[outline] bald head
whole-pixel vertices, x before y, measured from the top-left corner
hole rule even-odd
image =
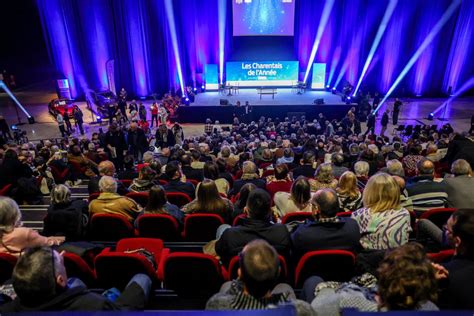
[[[332,189],[322,189],[317,191],[314,195],[312,200],[313,204],[317,205],[318,209],[320,213],[321,217],[326,218],[337,216],[336,215],[339,210],[339,207],[337,195],[336,191]]]
[[[419,161],[417,165],[418,175],[426,176],[430,176],[434,175],[435,167],[433,162],[428,159],[424,159],[420,161]]]
[[[102,176],[108,176],[112,177],[113,176],[115,172],[115,168],[114,164],[110,161],[106,160],[99,163],[98,168],[99,174]]]

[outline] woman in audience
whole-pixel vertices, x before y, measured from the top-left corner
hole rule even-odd
[[[247,200],[249,195],[251,191],[256,189],[257,188],[254,184],[250,183],[246,183],[241,189],[238,195],[238,199],[237,200],[234,204],[234,209],[232,214],[232,218],[234,218],[240,215],[240,214],[244,214],[244,209],[247,203]]]
[[[23,178],[31,178],[34,172],[25,164],[21,163],[19,159],[16,151],[12,149],[9,149],[4,152],[2,164],[0,166],[0,189],[7,184],[11,184],[16,187],[18,179]]]
[[[0,197],[0,253],[8,253],[15,256],[19,256],[24,248],[46,246],[59,245],[64,242],[65,238],[63,237],[44,237],[34,230],[27,228],[21,226],[21,212],[16,202],[10,198],[6,197]]]
[[[311,195],[311,190],[309,182],[307,178],[300,176],[293,184],[291,188],[291,193],[283,192],[277,192],[274,197],[274,201],[275,205],[274,209],[278,217],[280,218],[289,213],[298,212],[312,212]]]
[[[71,192],[67,186],[60,184],[54,187],[51,191],[51,204],[48,209],[48,212],[44,220],[44,225],[43,234],[46,236],[65,236],[68,241],[80,240],[85,237],[87,231],[88,217],[88,204],[86,201],[79,199],[71,200]]]
[[[362,195],[357,185],[357,178],[354,173],[350,171],[345,171],[339,179],[338,186],[336,190],[338,197],[340,210],[345,212],[350,211],[354,211],[358,209],[361,205],[362,199]]]
[[[206,179],[197,185],[196,194],[196,199],[189,203],[183,206],[182,210],[187,214],[196,213],[208,213],[217,214],[221,216],[226,223],[230,223],[231,217],[233,210],[233,205],[228,199],[221,197],[219,193],[216,185],[214,181],[209,179]]]
[[[290,192],[293,182],[290,177],[288,168],[286,164],[282,163],[277,165],[274,170],[274,175],[266,177],[266,189],[272,198],[274,197],[275,193],[280,192]]]
[[[155,185],[153,181],[155,178],[155,172],[148,166],[142,167],[139,173],[139,177],[133,180],[133,181],[129,188],[130,192],[144,192],[149,191],[151,187]]]
[[[408,242],[409,233],[411,232],[410,219],[410,215],[408,211],[400,206],[400,192],[398,184],[393,177],[385,173],[378,173],[370,178],[363,192],[363,203],[364,207],[356,211],[352,214],[352,218],[358,222],[361,234],[361,244],[364,249],[371,250],[384,250],[398,247]]]
[[[230,188],[229,182],[226,179],[219,177],[219,169],[216,163],[211,161],[207,161],[204,165],[203,171],[204,179],[209,179],[214,181],[218,189],[218,192],[226,196]]]
[[[332,166],[330,163],[323,163],[317,168],[313,179],[308,179],[311,187],[311,191],[314,192],[318,190],[323,188],[327,188],[336,189],[338,183],[336,179],[334,178]]]
[[[184,213],[175,205],[168,202],[166,196],[165,191],[161,185],[155,185],[150,188],[149,193],[149,198],[147,204],[138,217],[144,214],[164,214],[173,216],[178,222],[181,226],[183,225]]]
[[[75,165],[80,168],[85,176],[89,178],[95,177],[96,175],[95,171],[92,169],[97,169],[97,164],[94,162],[85,157],[83,153],[82,153],[79,145],[74,145],[71,149],[69,154],[67,155],[68,163]],[[80,170],[76,170],[77,173]]]

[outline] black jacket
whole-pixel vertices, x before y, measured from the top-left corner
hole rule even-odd
[[[280,254],[288,258],[291,245],[290,235],[285,225],[279,224],[273,224],[272,222],[246,218],[242,220],[242,225],[226,229],[219,240],[217,240],[215,247],[217,253],[226,267],[228,265],[231,259],[239,253],[248,242],[258,239],[263,239],[270,243]]]
[[[229,192],[228,196],[232,196],[237,194],[241,191],[240,190],[245,184],[250,183],[254,184],[257,188],[264,189],[265,191],[266,187],[266,181],[263,179],[254,179],[244,180],[240,179],[235,181],[233,187]]]
[[[442,290],[438,302],[441,309],[473,310],[474,306],[473,294],[474,292],[474,260],[460,256],[455,256],[450,262],[443,264],[449,273],[447,281],[441,283],[441,288]]]
[[[72,241],[83,240],[87,232],[88,214],[88,203],[83,200],[74,200],[68,204],[49,205],[48,212],[44,220],[44,224],[43,235],[48,236],[65,236],[67,241]]]
[[[304,176],[308,178],[313,178],[316,170],[310,165],[305,164],[295,168],[292,171],[293,175],[293,179],[295,179],[295,180],[300,176]]]
[[[199,181],[199,182],[203,180],[203,169],[197,169],[193,168],[190,166],[182,166],[182,171],[183,173],[186,177],[186,179],[191,179]]]
[[[389,117],[387,113],[385,112],[382,117],[381,121],[381,125],[383,126],[387,126],[389,121]]]
[[[169,183],[163,186],[166,192],[181,192],[187,194],[192,199],[196,198],[195,197],[195,188],[193,184],[191,183],[186,183],[182,182],[179,180],[170,180]]]
[[[135,131],[129,130],[127,136],[128,144],[130,149],[133,150],[138,150],[142,152],[145,152],[148,148],[148,141],[144,132],[142,129],[137,128]]]

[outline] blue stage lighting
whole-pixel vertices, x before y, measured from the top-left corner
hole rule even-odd
[[[185,99],[186,102],[189,102],[189,98],[187,96]]]
[[[369,54],[365,63],[360,77],[356,86],[354,90],[354,96],[355,96],[364,78],[371,63],[376,50],[380,42],[389,22],[391,17],[398,2],[398,0],[390,0],[390,1],[385,12],[381,23],[376,34],[374,41],[372,44]]]
[[[303,82],[306,83],[317,52],[320,42],[322,36],[326,27],[326,25],[329,19],[330,14],[334,4],[335,0],[326,0],[321,17],[318,28],[317,32],[308,63],[308,64],[304,78]]]
[[[174,16],[173,11],[173,0],[165,0],[165,6],[166,14],[168,22],[170,35],[172,43],[172,45],[176,66],[179,82],[180,87],[183,92],[185,91],[184,86],[182,71],[180,56],[178,44],[177,35]]]
[[[225,37],[226,15],[226,0],[219,0],[218,3],[218,26],[219,48],[219,79],[221,84],[223,84],[224,63],[224,59]]]
[[[452,96],[437,108],[433,111],[433,113],[437,113],[441,110],[443,109],[455,99],[466,91],[474,87],[474,77],[471,77],[468,81],[461,86],[456,92],[452,94]]]
[[[197,88],[195,86],[193,90],[195,92],[197,92]]]
[[[202,85],[201,88],[203,90],[205,90],[205,85]]]
[[[330,89],[330,85],[326,85],[326,89]]]
[[[383,98],[378,106],[375,110],[376,113],[384,103],[390,96],[400,83],[419,58],[423,52],[430,44],[454,13],[462,1],[460,0],[454,0],[439,20],[417,50],[416,51],[402,71]]]
[[[4,88],[3,89],[9,96],[14,102],[22,111],[27,117],[30,120],[32,117],[28,112],[21,104],[17,99],[6,85],[1,79],[0,82],[0,88]]]

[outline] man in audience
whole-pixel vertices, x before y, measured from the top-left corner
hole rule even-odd
[[[314,168],[315,156],[313,151],[308,151],[304,152],[303,157],[301,161],[301,166],[297,167],[292,170],[293,175],[293,179],[295,179],[299,177],[300,176],[304,176],[308,178],[310,178],[314,177],[314,176],[316,169]]]
[[[368,163],[365,161],[357,161],[354,165],[354,169],[357,179],[357,186],[359,190],[363,190],[364,189],[366,184],[367,184],[369,171],[370,167]]]
[[[474,180],[473,173],[471,167],[467,161],[463,159],[459,159],[454,161],[451,167],[451,172],[455,177],[445,179],[446,188],[448,196],[448,206],[456,208],[472,208],[474,205]]]
[[[240,226],[227,228],[218,239],[215,246],[216,252],[220,257],[223,263],[227,266],[231,259],[239,253],[248,242],[257,239],[264,239],[274,246],[280,254],[288,256],[291,244],[289,233],[285,225],[272,223],[271,200],[269,194],[265,191],[261,189],[256,189],[250,192],[244,211],[248,217],[243,219]]]
[[[176,161],[171,161],[166,165],[165,170],[166,175],[169,180],[168,184],[164,185],[165,192],[179,192],[187,194],[193,200],[195,196],[195,188],[193,184],[185,182],[179,163]]]
[[[255,240],[247,244],[240,255],[240,267],[238,271],[239,276],[237,280],[227,282],[221,287],[220,292],[209,299],[206,305],[206,310],[233,310],[266,309],[284,304],[292,304],[296,309],[297,315],[316,315],[308,303],[296,299],[293,289],[287,284],[277,284],[280,271],[278,255],[274,248],[265,241],[261,240]]]
[[[403,165],[399,160],[395,159],[394,159],[386,162],[386,172],[391,175],[394,176],[398,176],[404,178],[405,178],[405,174],[404,170]]]
[[[331,161],[333,166],[333,173],[334,177],[338,178],[345,172],[349,170],[347,167],[343,166],[344,161],[344,157],[342,154],[338,153],[333,153],[331,157]]]
[[[140,128],[136,122],[132,122],[128,131],[127,139],[128,143],[128,149],[131,154],[139,161],[141,161],[143,155],[148,149],[149,144],[146,136],[144,131]]]
[[[121,179],[132,180],[138,177],[138,173],[135,168],[134,161],[134,159],[132,155],[128,155],[124,157],[124,170],[118,172],[117,175],[118,179],[123,180]]]
[[[28,248],[23,251],[17,262],[13,271],[12,278],[13,287],[17,296],[14,300],[0,307],[0,313],[52,311],[101,311],[105,310],[144,309],[151,286],[151,281],[149,277],[143,274],[138,274],[134,276],[119,297],[113,302],[101,295],[89,291],[83,282],[78,279],[68,279],[62,254],[48,247],[38,247],[34,248]]]
[[[203,169],[196,169],[191,167],[191,156],[187,154],[186,154],[182,156],[181,156],[180,160],[181,164],[181,168],[183,173],[186,177],[186,179],[192,179],[197,181],[200,182],[203,180]]]
[[[293,248],[293,259],[297,262],[306,252],[315,250],[336,249],[348,250],[354,252],[358,251],[360,247],[360,231],[357,222],[351,218],[336,217],[339,207],[337,193],[332,189],[321,189],[316,192],[312,199],[314,220],[299,225],[291,235]]]
[[[417,177],[412,178],[412,182],[407,185],[406,188],[408,195],[412,201],[414,211],[419,214],[433,208],[442,208],[446,206],[448,195],[445,183],[434,181],[434,176],[435,168],[433,162],[425,158],[417,163]]]
[[[116,170],[113,162],[107,160],[99,163],[98,168],[99,176],[90,179],[88,186],[88,194],[100,192],[99,183],[100,179],[104,176],[114,177]],[[117,193],[120,195],[125,195],[128,193],[128,189],[120,182],[117,182]]]
[[[258,188],[265,189],[266,185],[266,181],[263,179],[261,179],[257,173],[257,168],[254,162],[250,161],[245,161],[242,168],[242,174],[241,178],[235,181],[233,188],[229,192],[229,196],[235,195],[240,192],[240,190],[245,184],[250,183],[254,184]]]
[[[116,214],[125,216],[128,220],[133,221],[141,210],[141,207],[133,200],[127,197],[117,194],[117,181],[113,178],[109,176],[104,176],[100,179],[99,184],[100,194],[98,198],[90,202],[89,207],[89,212],[91,216],[98,213],[105,213]]]

